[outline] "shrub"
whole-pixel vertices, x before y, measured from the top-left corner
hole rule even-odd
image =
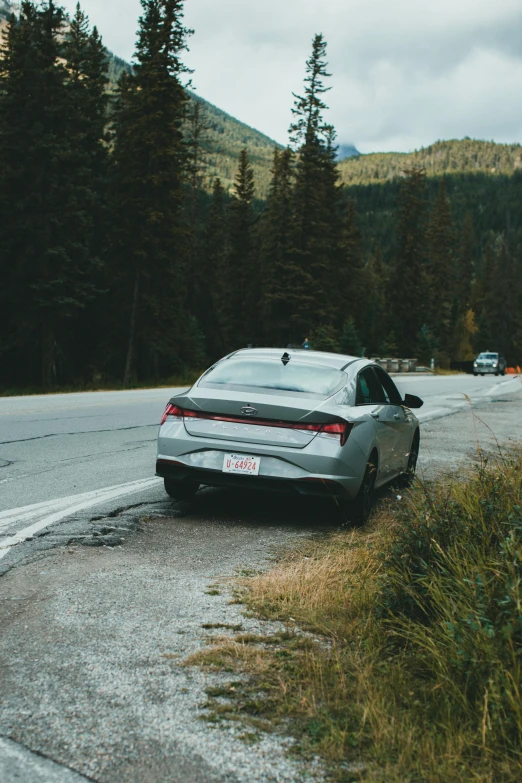
[[[469,481],[440,484],[435,488],[417,487],[401,510],[392,544],[384,555],[384,577],[381,583],[381,612],[387,625],[390,647],[403,646],[414,672],[434,680],[433,710],[454,720],[458,715],[474,724],[484,745],[491,741],[504,751],[520,754],[522,735],[521,667],[522,661],[522,461],[515,457],[490,465],[482,463]]]

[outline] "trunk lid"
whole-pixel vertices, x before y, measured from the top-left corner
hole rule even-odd
[[[184,417],[184,424],[187,432],[194,437],[217,439],[237,443],[271,445],[276,445],[300,449],[304,448],[317,436],[317,432],[285,427],[285,423],[316,424],[325,424],[337,421],[338,418],[321,410],[327,400],[314,398],[302,394],[291,396],[287,392],[253,389],[252,392],[194,388],[185,393],[172,399],[173,404],[189,411],[229,418],[229,421],[202,418]],[[277,422],[281,422],[281,426],[277,427]]]

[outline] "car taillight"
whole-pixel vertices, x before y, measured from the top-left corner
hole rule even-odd
[[[184,411],[178,407],[173,405],[170,402],[166,407],[160,423],[160,427],[165,423],[168,417],[177,418],[183,418],[184,414]]]
[[[341,446],[344,446],[353,428],[353,424],[348,422],[341,422],[321,426],[320,434],[339,436]]]
[[[341,446],[344,446],[354,425],[349,422],[337,422],[329,424],[318,424],[249,418],[229,416],[182,409],[169,403],[166,408],[161,421],[163,425],[168,418],[186,419],[190,418],[238,424],[244,424],[261,427],[271,427],[283,429],[291,429],[308,432],[313,432],[327,436],[339,437]]]

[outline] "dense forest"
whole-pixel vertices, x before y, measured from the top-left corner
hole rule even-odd
[[[246,345],[299,345],[308,336],[314,348],[358,354],[435,358],[443,368],[453,359],[466,360],[482,349],[503,351],[511,363],[522,363],[522,179],[516,147],[466,141],[443,143],[410,156],[362,156],[338,164],[335,129],[324,120],[329,79],[326,43],[321,35],[315,36],[301,94],[295,97],[289,145],[284,149],[237,122],[232,133],[226,116],[186,90],[189,75],[182,59],[190,36],[183,24],[183,0],[143,0],[133,67],[111,57],[79,6],[72,19],[52,0],[38,4],[25,0],[17,17],[8,18],[0,60],[0,299],[3,327],[0,333],[0,386],[4,388],[153,383],[191,373],[227,352]],[[476,156],[475,167],[462,164]]]

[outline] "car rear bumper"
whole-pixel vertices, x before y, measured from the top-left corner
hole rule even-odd
[[[156,472],[158,476],[179,479],[192,479],[198,483],[219,486],[262,488],[275,491],[288,491],[308,495],[346,495],[353,498],[358,494],[368,460],[355,439],[350,438],[343,448],[333,439],[317,437],[303,449],[225,441],[195,437],[187,433],[182,423],[166,422],[159,432]],[[260,474],[256,476],[247,476],[223,473],[224,456],[231,453],[260,457]]]
[[[309,478],[295,480],[278,477],[256,476],[244,476],[224,473],[220,471],[189,467],[178,462],[170,460],[158,459],[156,465],[156,475],[163,478],[169,478],[180,481],[189,480],[208,486],[225,487],[241,489],[264,490],[274,492],[294,493],[302,495],[312,496],[351,497],[342,484],[338,481],[330,479]]]

